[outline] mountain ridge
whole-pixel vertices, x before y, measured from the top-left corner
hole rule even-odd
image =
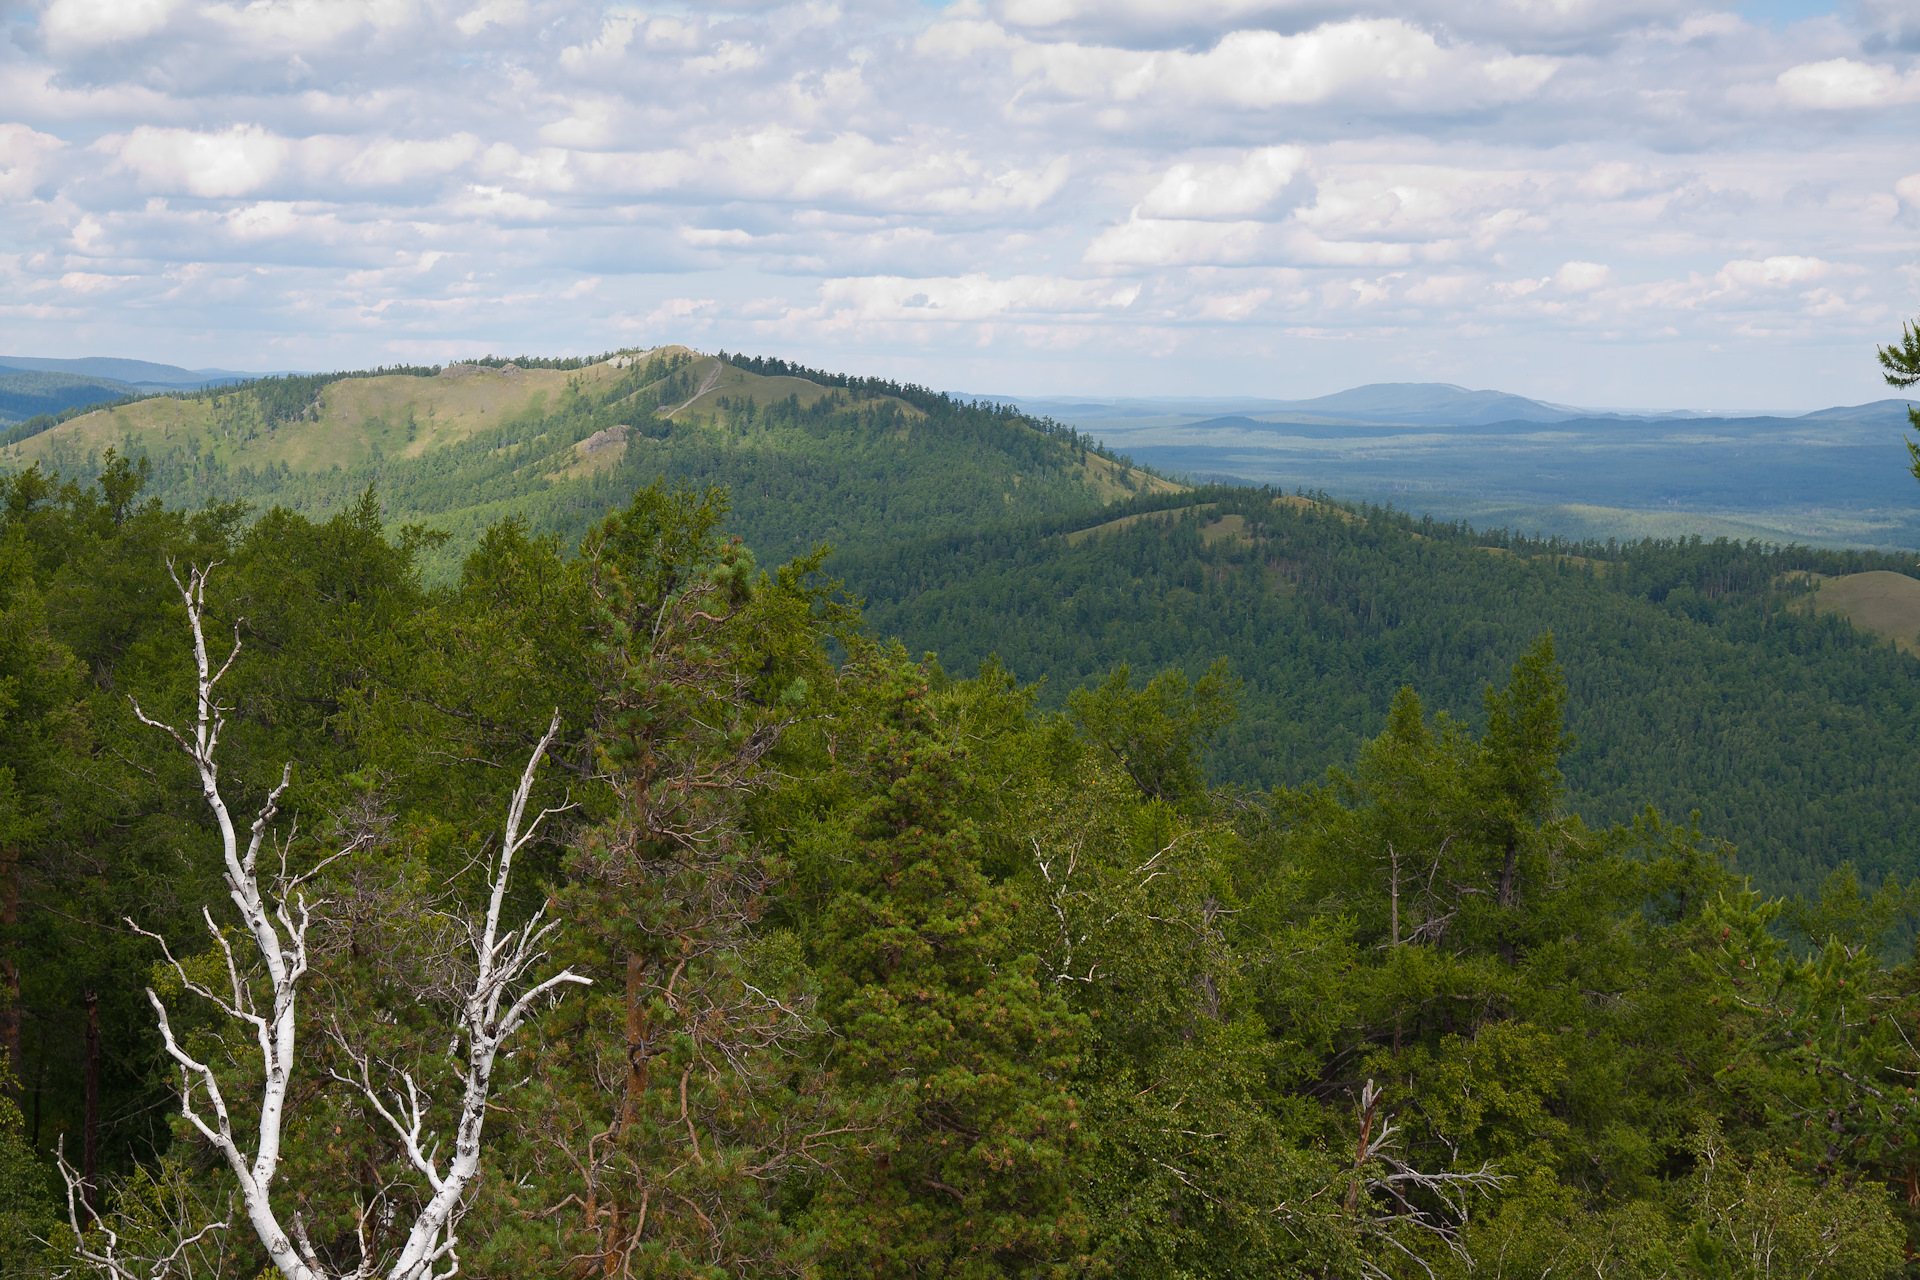
[[[266,373],[212,368],[191,370],[177,366],[127,358],[95,356],[74,358],[58,358],[0,355],[0,372],[66,373],[127,383],[144,388],[197,389],[208,385],[225,384],[294,372],[283,370]]]
[[[1220,396],[1125,397],[982,395],[977,398],[1016,405],[1027,411],[1046,414],[1071,422],[1184,417],[1205,420],[1228,416],[1260,417],[1299,414],[1370,425],[1489,425],[1518,421],[1674,421],[1778,419],[1798,420],[1883,418],[1905,422],[1906,399],[1887,399],[1799,412],[1783,410],[1645,410],[1561,404],[1493,389],[1471,389],[1448,383],[1369,383],[1322,396],[1302,399]]]
[[[0,470],[46,469],[83,481],[99,474],[108,448],[149,460],[151,493],[171,507],[233,501],[318,515],[338,509],[373,487],[396,524],[423,523],[452,537],[425,557],[433,574],[451,574],[481,530],[507,514],[571,541],[624,493],[667,473],[727,487],[757,555],[803,554],[815,539],[844,545],[880,534],[909,536],[974,520],[983,504],[1010,517],[1089,507],[1136,494],[1177,492],[1182,486],[1112,456],[1076,433],[1051,430],[1020,415],[877,379],[836,387],[786,373],[768,376],[686,347],[667,346],[565,368],[506,362],[367,372],[364,376],[273,379],[190,394],[157,396],[82,414],[0,445]],[[804,528],[782,512],[804,505],[818,513]],[[873,492],[887,498],[861,509]]]

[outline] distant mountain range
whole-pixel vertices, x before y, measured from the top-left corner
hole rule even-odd
[[[0,356],[0,426],[50,414],[112,402],[132,395],[194,390],[231,384],[266,375],[225,369],[190,369],[145,361],[107,357],[67,359],[11,356]]]
[[[1440,383],[1385,383],[1305,400],[1206,398],[1119,399],[1014,397],[1021,411],[1067,423],[1139,461],[1179,476],[1318,490],[1474,523],[1581,537],[1677,536],[1689,534],[1840,545],[1920,548],[1920,502],[1906,456],[1907,399],[1890,399],[1800,413],[1639,412],[1578,407]]]
[[[0,372],[32,372],[69,374],[127,384],[146,389],[197,389],[212,385],[224,385],[266,375],[261,373],[213,368],[192,370],[170,365],[138,360],[108,357],[50,358],[0,355]]]
[[[1888,400],[1803,414],[1598,409],[1553,403],[1495,390],[1473,390],[1448,383],[1374,383],[1311,399],[1291,400],[1246,397],[1084,398],[956,394],[961,398],[1016,403],[1023,411],[1093,428],[1123,430],[1132,424],[1212,426],[1234,421],[1234,425],[1339,423],[1422,426],[1473,426],[1515,422],[1553,423],[1611,418],[1637,421],[1740,417],[1818,418],[1905,423],[1906,400]],[[144,393],[203,389],[291,371],[252,372],[218,368],[192,369],[146,361],[111,357],[55,358],[0,355],[0,423]]]
[[[1029,414],[1054,418],[1172,476],[1268,484],[1378,502],[1482,526],[1505,526],[1577,537],[1703,535],[1840,545],[1920,548],[1920,501],[1906,457],[1907,400],[1891,399],[1801,413],[1640,412],[1575,406],[1442,383],[1380,383],[1308,399],[1206,397],[1113,399],[960,395],[1016,405]],[[24,441],[62,414],[142,394],[230,384],[261,374],[107,358],[62,360],[0,356],[0,442]],[[360,423],[329,420],[314,447],[348,465]],[[78,425],[56,466],[70,471],[105,442]],[[418,442],[382,438],[377,442],[388,455]],[[393,385],[417,392],[442,381],[403,379]],[[390,427],[407,414],[392,406],[376,415]],[[47,450],[68,437],[49,434]]]
[[[1907,400],[1886,400],[1858,406],[1843,406],[1802,414],[1741,411],[1736,413],[1683,410],[1624,410],[1564,405],[1493,390],[1474,390],[1447,383],[1376,383],[1306,400],[1218,397],[1094,398],[981,396],[977,398],[1016,403],[1023,411],[1072,423],[1105,424],[1151,419],[1164,426],[1185,418],[1197,425],[1233,418],[1276,423],[1342,422],[1384,425],[1439,426],[1475,426],[1514,422],[1550,423],[1612,419],[1640,421],[1742,418],[1838,418],[1853,422],[1882,419],[1904,423]]]

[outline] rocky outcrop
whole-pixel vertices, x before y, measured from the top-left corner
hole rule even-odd
[[[581,455],[588,456],[609,449],[624,447],[633,433],[633,428],[628,425],[615,425],[595,433],[579,443],[578,449]]]

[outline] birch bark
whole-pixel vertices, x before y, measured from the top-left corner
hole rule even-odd
[[[397,1254],[384,1260],[361,1239],[359,1262],[349,1270],[326,1264],[310,1241],[298,1212],[285,1224],[274,1202],[289,1095],[297,1070],[299,984],[307,972],[313,908],[304,890],[327,865],[362,846],[363,836],[297,874],[287,864],[290,840],[277,845],[279,866],[266,893],[258,864],[292,773],[289,763],[250,825],[244,847],[220,787],[217,751],[229,709],[218,704],[216,688],[242,650],[237,620],[232,648],[217,670],[210,660],[204,630],[207,581],[216,565],[192,566],[184,584],[170,562],[169,569],[187,610],[197,680],[195,719],[187,734],[133,706],[142,723],[166,733],[192,761],[221,837],[225,884],[247,934],[240,954],[205,906],[201,914],[225,969],[222,991],[196,981],[159,936],[128,920],[134,930],[157,940],[183,989],[213,1004],[228,1018],[251,1029],[261,1064],[251,1150],[245,1149],[217,1072],[183,1048],[160,996],[148,989],[166,1051],[181,1072],[181,1115],[222,1158],[236,1179],[240,1207],[277,1270],[288,1280],[365,1280],[382,1273],[390,1280],[444,1280],[459,1271],[456,1231],[465,1195],[479,1171],[485,1121],[499,1052],[544,998],[586,979],[566,969],[539,982],[521,981],[545,959],[544,944],[557,925],[538,913],[516,929],[501,926],[513,861],[551,810],[525,818],[538,766],[559,729],[558,712],[530,757],[511,798],[499,855],[489,868],[489,895],[484,919],[467,922],[475,963],[453,1027],[456,1044],[465,1043],[461,1101],[452,1156],[443,1166],[432,1134],[423,1135],[431,1102],[407,1071],[398,1072],[402,1090],[384,1091],[374,1082],[373,1063],[341,1037],[342,1047],[359,1068],[359,1079],[336,1076],[359,1089],[374,1111],[391,1127],[431,1191]],[[119,1280],[151,1280],[168,1274],[190,1245],[228,1222],[205,1222],[166,1257],[131,1257],[109,1223],[86,1229],[80,1218],[84,1177],[60,1159],[69,1188],[69,1216],[84,1261]],[[264,1003],[255,990],[262,984],[272,991]]]

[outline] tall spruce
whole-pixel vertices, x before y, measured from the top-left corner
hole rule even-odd
[[[563,897],[580,963],[597,974],[595,992],[537,1052],[540,1093],[522,1112],[533,1147],[518,1154],[521,1169],[546,1171],[533,1198],[502,1192],[522,1213],[494,1243],[499,1265],[530,1250],[549,1267],[576,1275],[713,1277],[782,1274],[805,1265],[775,1207],[792,1166],[818,1156],[833,1112],[795,1052],[815,1031],[808,985],[795,948],[758,930],[782,867],[745,827],[743,805],[772,778],[766,762],[826,674],[822,641],[846,616],[814,574],[824,553],[761,575],[745,547],[723,533],[725,495],[654,484],[606,519],[590,536],[581,554],[594,616],[599,768],[618,794],[615,814],[581,835]]]
[[[878,720],[861,762],[871,792],[853,812],[844,852],[844,877],[821,922],[818,955],[841,1084],[890,1110],[892,1117],[875,1158],[851,1163],[815,1200],[809,1216],[824,1275],[834,1277],[1050,1277],[1074,1274],[1088,1264],[1089,1223],[1076,1197],[1075,1161],[1087,1149],[1078,1102],[1067,1089],[1085,1026],[1036,975],[1037,960],[1015,947],[1012,894],[983,875],[981,833],[963,811],[979,791],[964,748],[930,709],[925,668],[876,654],[870,673]]]

